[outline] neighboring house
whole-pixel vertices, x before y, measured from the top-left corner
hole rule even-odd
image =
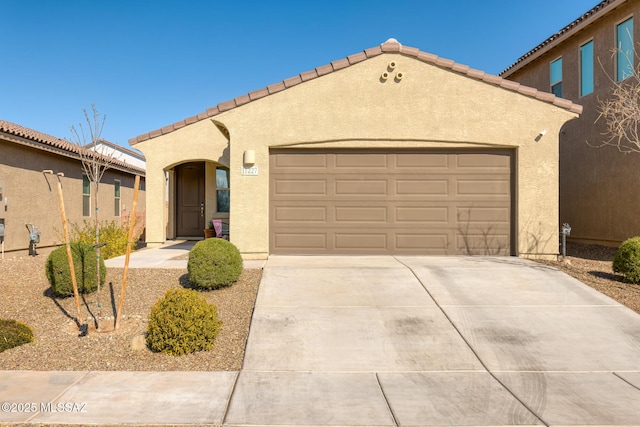
[[[385,43],[226,102],[197,115],[129,140],[130,144],[144,153],[147,161],[147,245],[163,244],[167,238],[199,238],[207,220],[221,217],[230,223],[230,239],[246,258],[263,258],[271,254],[496,254],[554,258],[558,251],[558,135],[564,123],[577,117],[582,107],[550,95],[406,46],[391,38]],[[170,201],[166,212],[164,206],[167,187]]]
[[[103,139],[96,141],[95,148],[97,152],[106,156],[114,158],[122,162],[140,169],[145,170],[146,166],[144,155],[138,151],[121,146]],[[90,143],[84,146],[89,150],[94,150],[94,144]]]
[[[93,202],[94,188],[83,173],[79,152],[82,148],[63,139],[58,138],[5,121],[0,119],[0,223],[5,225],[4,246],[5,254],[22,254],[29,250],[29,236],[27,224],[34,224],[41,233],[38,248],[49,248],[62,243],[62,224],[57,187],[57,176],[43,173],[45,169],[64,174],[61,178],[66,217],[69,223],[82,225],[84,220],[92,220],[95,214]],[[142,176],[136,215],[144,220],[145,199],[144,182],[144,170],[116,160],[102,178],[99,190],[99,220],[119,221],[129,216],[133,200],[133,187],[135,175]]]
[[[520,58],[517,62],[501,73],[502,77],[548,92],[554,93],[583,106],[584,110],[579,119],[568,123],[562,130],[560,137],[560,222],[570,223],[572,238],[581,241],[616,245],[627,238],[640,234],[640,153],[623,154],[617,148],[609,146],[595,149],[604,142],[605,123],[603,119],[598,120],[598,102],[610,97],[615,82],[626,80],[632,67],[638,67],[638,57],[634,57],[634,48],[640,40],[640,0],[605,0]]]

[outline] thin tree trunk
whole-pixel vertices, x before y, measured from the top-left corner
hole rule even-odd
[[[99,194],[98,190],[99,188],[97,179],[96,177],[95,188],[95,237],[96,259],[96,269],[97,291],[97,307],[96,330],[100,328],[99,324],[101,316],[101,285],[100,281],[101,273],[101,269],[100,256],[101,252],[100,248],[99,225],[99,219],[98,215],[99,211],[99,200],[98,196]],[[96,174],[97,172],[97,165],[96,167]]]

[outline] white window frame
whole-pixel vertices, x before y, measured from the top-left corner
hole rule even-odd
[[[564,94],[563,79],[563,67],[564,63],[563,58],[564,57],[560,56],[549,62],[549,68],[550,88],[550,92],[555,95],[554,91],[553,90],[554,86],[558,85],[559,83],[561,86],[561,92],[560,96],[561,98]],[[561,62],[560,71],[561,75],[560,80],[556,81],[557,82],[552,82],[551,77],[551,65],[556,62],[558,61],[559,59]]]
[[[121,180],[115,178],[114,183],[114,216],[119,217],[121,216],[121,188],[122,190]]]
[[[82,211],[83,217],[91,217],[91,180],[86,174],[82,174]],[[85,179],[87,184],[88,189],[88,193],[85,193]]]
[[[587,96],[595,92],[595,42],[594,38],[590,38],[592,39],[587,40],[580,44],[578,49],[579,67],[579,90],[578,92],[580,97]],[[592,71],[591,69],[592,79],[592,85],[591,92],[587,93],[583,93],[583,79],[584,77],[583,72],[583,67],[582,50],[588,43],[592,43],[592,51],[593,61],[591,65]]]
[[[618,32],[618,27],[628,21],[632,19],[632,24],[631,28],[633,33],[631,42],[632,46],[632,50],[630,54],[631,66],[632,70],[635,71],[635,36],[636,38],[635,29],[635,20],[633,15],[630,15],[617,22],[614,26],[615,56],[615,81],[618,82],[626,80],[629,76],[630,78],[632,74],[631,74],[619,79],[620,59]]]
[[[216,209],[215,208],[216,214],[228,215],[231,212],[222,212],[218,211],[218,192],[221,191],[225,191],[229,194],[229,198],[231,193],[230,186],[231,186],[230,179],[231,181],[230,173],[230,169],[225,166],[219,165],[221,166],[216,166],[216,173],[215,171],[216,177],[216,205],[215,203]],[[228,177],[228,186],[226,187],[218,187],[217,184],[217,173],[218,169],[227,171]]]

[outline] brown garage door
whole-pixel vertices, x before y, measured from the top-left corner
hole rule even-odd
[[[457,151],[304,150],[272,150],[270,157],[270,253],[278,254],[511,254],[512,178],[512,154],[511,150]]]

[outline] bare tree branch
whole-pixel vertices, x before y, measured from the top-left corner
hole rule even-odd
[[[612,83],[613,89],[609,98],[598,101],[598,109],[599,115],[595,122],[603,120],[605,127],[601,144],[588,144],[595,147],[611,146],[616,147],[621,153],[640,153],[640,67],[631,66],[629,74],[623,81],[617,81],[607,73],[607,76]],[[640,60],[635,48],[633,52],[623,52],[615,48],[612,52],[612,57],[621,54],[625,57],[628,64],[634,64],[633,59]],[[604,71],[604,66],[600,64]]]

